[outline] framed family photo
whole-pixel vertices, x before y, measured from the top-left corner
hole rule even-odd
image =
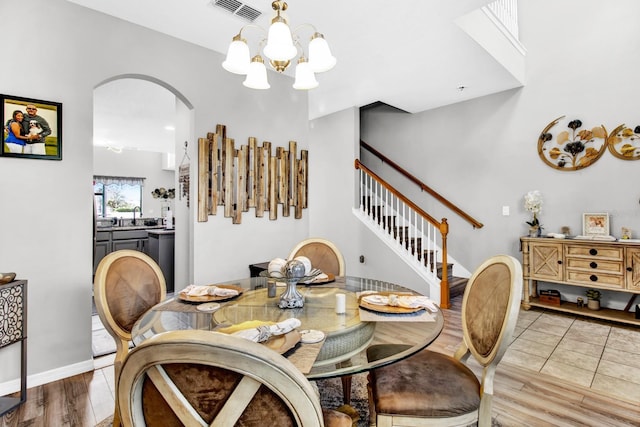
[[[609,214],[607,213],[583,213],[583,235],[588,236],[610,236]]]
[[[62,160],[62,103],[0,94],[0,100],[2,107],[0,111],[0,117],[3,128],[2,146],[0,152],[0,156],[9,157],[54,160]]]

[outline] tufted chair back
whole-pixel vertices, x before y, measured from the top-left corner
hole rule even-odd
[[[337,246],[328,240],[319,238],[311,238],[299,242],[293,249],[289,255],[288,259],[292,259],[298,256],[304,256],[310,259],[312,266],[319,269],[325,273],[337,276],[345,276],[345,265],[344,258]]]
[[[462,301],[462,319],[463,341],[452,356],[426,349],[398,363],[374,370],[369,375],[370,406],[372,417],[377,419],[378,425],[393,426],[459,426],[470,425],[477,421],[479,427],[491,427],[491,410],[493,394],[493,383],[496,367],[510,343],[517,320],[522,292],[522,269],[518,260],[508,255],[497,255],[486,260],[477,268],[468,282]],[[390,345],[376,345],[368,348],[367,357],[371,360],[383,358]],[[480,380],[465,363],[471,355],[483,368]]]
[[[114,361],[114,366],[117,390],[117,380],[122,363],[127,355],[131,338],[131,331],[136,321],[148,310],[166,298],[166,288],[165,279],[161,270],[152,258],[141,252],[133,250],[119,250],[109,254],[102,259],[97,268],[94,280],[94,300],[99,317],[108,333],[113,337],[116,343],[116,355]],[[119,425],[117,402],[114,417],[114,426]]]

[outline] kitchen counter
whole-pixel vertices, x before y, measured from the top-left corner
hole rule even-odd
[[[175,233],[175,229],[164,229],[164,227],[160,228],[162,229],[149,229],[148,232],[149,235],[153,234],[158,235],[174,235]]]
[[[163,225],[150,226],[140,225],[129,225],[125,226],[101,226],[97,227],[97,231],[118,231],[139,230],[146,230],[163,229],[166,227]]]

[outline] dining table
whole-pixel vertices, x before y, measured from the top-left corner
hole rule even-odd
[[[441,311],[435,304],[431,309],[395,310],[391,307],[379,307],[363,303],[362,297],[369,295],[399,296],[420,294],[404,286],[380,280],[350,276],[331,277],[317,283],[297,283],[297,289],[304,298],[304,306],[296,308],[280,308],[278,302],[286,287],[284,282],[269,277],[252,277],[212,284],[216,286],[238,289],[238,296],[190,298],[183,293],[177,292],[145,313],[132,328],[132,341],[135,346],[161,332],[174,330],[197,329],[223,332],[233,330],[234,326],[251,325],[258,320],[272,325],[296,317],[300,322],[299,331],[321,331],[323,338],[316,342],[304,342],[298,333],[293,341],[287,339],[287,333],[271,341],[270,346],[292,362],[310,380],[340,377],[349,384],[351,376],[400,361],[425,348],[437,338],[443,329],[444,319]],[[366,349],[375,344],[401,344],[377,360],[367,360]],[[346,403],[351,396],[345,396]]]

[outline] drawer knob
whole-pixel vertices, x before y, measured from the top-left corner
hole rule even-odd
[[[560,266],[562,264],[562,260],[558,260],[557,262]]]
[[[598,266],[596,262],[591,262],[590,265],[590,267],[595,269],[595,268],[599,267]]]
[[[633,268],[631,267],[627,267],[626,270],[630,272],[634,271],[633,270]]]
[[[589,250],[590,255],[593,255],[594,256],[598,254],[598,253],[597,249],[593,248]]]
[[[595,275],[591,275],[590,278],[591,281],[596,282],[598,279],[599,278]]]

